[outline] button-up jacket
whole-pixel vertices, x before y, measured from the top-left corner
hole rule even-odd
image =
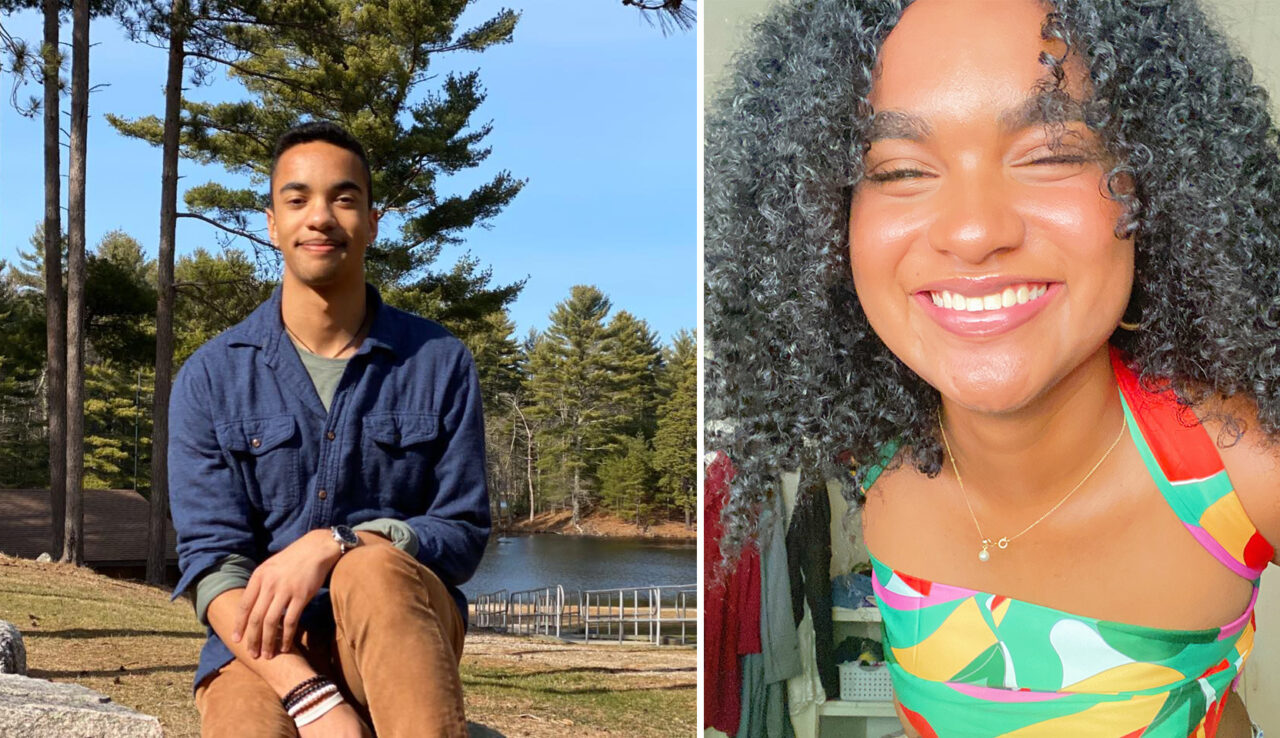
[[[279,290],[245,320],[198,349],[183,366],[174,383],[170,413],[169,484],[181,575],[174,598],[228,554],[239,554],[259,563],[311,530],[384,518],[404,519],[420,541],[416,556],[446,584],[466,620],[466,599],[457,587],[475,573],[490,529],[480,393],[474,363],[464,345],[436,323],[383,305],[375,289],[369,286],[367,304],[373,315],[369,334],[346,368],[327,413],[293,345],[284,333]],[[234,657],[211,629],[196,673],[196,684]],[[332,627],[330,608],[315,600],[302,619],[306,627]]]

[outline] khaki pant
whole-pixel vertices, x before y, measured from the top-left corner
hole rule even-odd
[[[431,736],[467,736],[458,666],[461,657],[465,627],[454,601],[439,578],[409,555],[390,546],[360,546],[343,555],[331,574],[330,589],[336,629],[332,643],[302,643],[300,650],[316,670],[333,678],[346,698],[380,738]],[[203,682],[196,692],[196,702],[202,718],[202,735],[206,738],[296,738],[298,732],[272,688],[237,659]]]

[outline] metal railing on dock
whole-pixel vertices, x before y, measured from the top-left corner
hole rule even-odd
[[[678,642],[683,645],[696,640],[697,606],[697,586],[690,584],[615,588],[596,590],[582,590],[566,594],[563,586],[557,585],[511,593],[504,590],[475,597],[471,621],[473,627],[519,634],[551,635],[562,638],[581,638],[585,641],[608,639],[642,641],[657,644]]]

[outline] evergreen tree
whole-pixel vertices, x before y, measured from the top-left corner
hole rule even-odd
[[[245,318],[262,302],[268,298],[274,285],[260,278],[256,266],[245,252],[229,248],[216,255],[200,247],[177,260],[175,267],[176,300],[174,309],[175,339],[174,363],[177,368],[200,346]]]
[[[680,331],[667,351],[666,370],[663,377],[665,399],[660,409],[653,445],[654,449],[653,466],[656,473],[661,502],[666,509],[683,511],[686,528],[691,528],[696,502],[697,460],[697,350],[694,335],[686,331]]]
[[[621,453],[610,457],[601,463],[599,470],[601,500],[610,510],[621,517],[631,519],[638,527],[647,528],[655,511],[657,499],[655,493],[653,462],[653,453],[647,441],[640,435],[621,439]]]
[[[647,439],[653,437],[657,423],[658,386],[657,380],[661,367],[661,352],[656,335],[646,322],[623,310],[616,313],[608,325],[607,361],[613,389],[611,394],[612,410],[618,427],[615,432],[621,436],[632,436],[638,434]]]
[[[620,423],[613,411],[614,378],[611,373],[609,350],[614,337],[603,322],[611,307],[610,301],[596,287],[579,285],[572,288],[570,297],[557,305],[550,315],[550,325],[533,347],[529,361],[529,415],[544,422],[538,435],[539,468],[552,476],[563,476],[568,483],[573,525],[578,526],[584,510],[589,504],[588,491],[599,463],[613,449]]]

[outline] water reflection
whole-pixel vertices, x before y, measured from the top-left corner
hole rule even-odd
[[[503,589],[516,591],[557,584],[564,585],[567,590],[658,585],[691,584],[696,582],[696,546],[692,542],[678,543],[554,535],[509,536],[491,539],[476,575],[461,588],[470,597]]]

